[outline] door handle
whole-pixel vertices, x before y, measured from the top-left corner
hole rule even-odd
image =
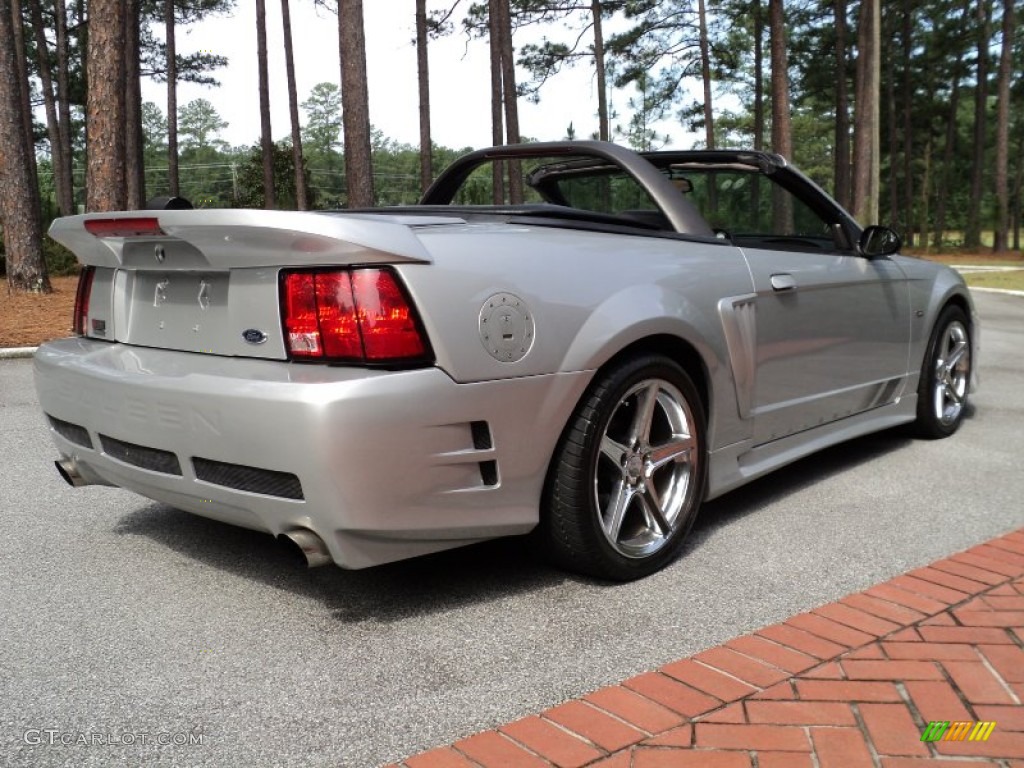
[[[792,275],[784,273],[772,274],[770,278],[771,285],[774,291],[778,292],[791,291],[796,289],[796,282]]]

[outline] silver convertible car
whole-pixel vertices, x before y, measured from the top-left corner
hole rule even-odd
[[[44,344],[35,355],[35,385],[68,483],[117,485],[182,510],[286,538],[302,549],[309,563],[360,568],[501,536],[530,533],[541,550],[565,568],[613,581],[642,577],[664,566],[678,553],[702,503],[823,447],[908,422],[924,438],[947,437],[961,425],[975,380],[978,326],[968,290],[954,270],[897,254],[901,241],[889,228],[861,226],[820,188],[777,155],[744,151],[672,151],[640,154],[602,142],[560,142],[491,148],[468,154],[444,172],[415,207],[325,212],[169,209],[83,215],[56,220],[50,233],[83,262],[75,311],[75,337]],[[493,203],[507,178],[515,204]]]

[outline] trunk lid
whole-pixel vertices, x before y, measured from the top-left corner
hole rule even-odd
[[[170,210],[88,214],[54,220],[49,235],[72,251],[83,263],[96,268],[85,329],[90,337],[136,345],[209,354],[278,359],[287,359],[281,325],[278,275],[281,268],[415,263],[430,264],[431,258],[414,231],[418,227],[465,223],[454,217],[243,210]],[[99,221],[109,233],[97,236],[86,227],[100,228]]]

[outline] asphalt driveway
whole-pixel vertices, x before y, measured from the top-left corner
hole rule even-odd
[[[14,766],[139,764],[245,766],[373,766],[504,723],[845,595],[1022,525],[1024,486],[1019,460],[1024,446],[1024,299],[977,293],[983,324],[982,383],[973,414],[953,440],[924,443],[892,432],[861,439],[812,457],[707,505],[683,557],[665,571],[636,584],[610,586],[568,576],[531,560],[519,541],[504,541],[366,571],[304,570],[271,537],[200,519],[117,489],[70,489],[59,479],[32,388],[30,360],[0,361],[0,509],[5,523],[0,538],[0,764]]]

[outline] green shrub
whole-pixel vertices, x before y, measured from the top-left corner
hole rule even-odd
[[[43,243],[44,256],[49,276],[60,276],[77,275],[79,270],[79,263],[71,251],[55,241],[47,237]]]

